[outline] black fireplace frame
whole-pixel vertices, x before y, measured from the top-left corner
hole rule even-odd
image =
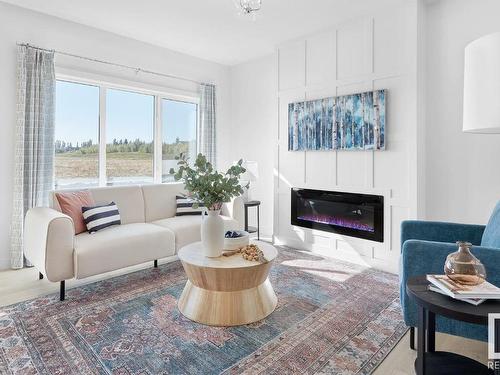
[[[348,236],[370,240],[378,242],[384,242],[384,197],[379,195],[362,194],[356,193],[295,188],[291,188],[291,224],[297,226],[325,231]],[[341,202],[359,204],[368,204],[375,207],[374,218],[374,232],[365,231],[358,229],[345,227],[332,224],[321,223],[298,219],[297,210],[297,199],[299,195],[311,199],[318,199],[337,202]]]

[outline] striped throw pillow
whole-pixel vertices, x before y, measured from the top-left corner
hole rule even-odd
[[[197,202],[189,197],[180,195],[176,195],[176,216],[197,215],[201,215],[205,211],[205,207],[201,205],[198,206],[198,208],[193,208],[193,204]]]
[[[121,221],[119,211],[117,206],[114,201],[108,204],[90,207],[82,207],[82,211],[84,222],[86,226],[89,233],[96,232],[102,229],[115,225],[120,225]]]

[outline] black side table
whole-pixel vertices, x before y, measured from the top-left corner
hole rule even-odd
[[[435,314],[449,318],[466,322],[484,325],[488,325],[488,313],[500,313],[500,301],[496,300],[486,301],[477,306],[428,290],[429,283],[424,275],[408,278],[406,289],[407,293],[416,303],[418,307],[418,331],[417,358],[415,362],[416,375],[442,374],[441,375],[471,374],[480,375],[497,373],[482,364],[470,358],[453,353],[440,351],[435,351]]]
[[[244,203],[245,211],[245,231],[249,232],[250,233],[257,233],[257,239],[260,240],[260,206],[261,202],[256,200],[252,200]],[[257,207],[257,227],[253,227],[248,225],[248,209],[251,207]]]

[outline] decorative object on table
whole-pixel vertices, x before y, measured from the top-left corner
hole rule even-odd
[[[483,364],[472,359],[458,354],[435,350],[436,314],[446,318],[484,326],[488,326],[488,314],[500,312],[500,301],[487,301],[478,306],[473,306],[469,304],[440,295],[429,290],[429,282],[425,276],[415,276],[408,278],[405,288],[407,295],[417,304],[418,331],[417,357],[415,361],[416,375],[431,374],[456,374],[493,375],[493,371]],[[495,363],[496,367],[500,363]]]
[[[385,150],[386,90],[376,90],[361,93],[315,100],[290,103],[288,109],[288,151],[316,150]]]
[[[249,233],[245,231],[228,231],[225,233],[224,244],[224,251],[234,251],[239,249],[249,244]]]
[[[245,225],[245,231],[249,233],[257,233],[257,239],[260,240],[260,206],[261,202],[256,200],[252,200],[254,201],[249,201],[244,203],[244,207],[245,211],[244,215],[245,221],[244,219]],[[249,226],[248,213],[248,209],[252,207],[257,207],[257,227],[255,227]]]
[[[472,244],[468,242],[458,241],[456,243],[459,248],[456,252],[449,254],[446,259],[444,267],[444,271],[448,278],[459,284],[468,285],[477,285],[483,283],[486,278],[486,271],[484,266],[470,251]]]
[[[189,193],[191,198],[195,200],[191,208],[197,208],[200,204],[208,208],[208,216],[203,219],[201,226],[201,238],[204,252],[207,257],[216,257],[221,256],[224,245],[224,224],[220,214],[220,210],[224,202],[228,202],[234,197],[242,194],[243,190],[239,183],[240,176],[246,171],[242,166],[242,159],[232,166],[223,174],[214,169],[211,163],[207,161],[205,155],[199,154],[192,166],[188,163],[188,159],[184,153],[179,158],[177,172],[172,169],[169,172],[174,175],[175,180],[184,180],[185,188]]]
[[[500,106],[498,106],[500,99],[500,32],[496,32],[482,37],[473,41],[466,46],[465,50],[464,73],[463,125],[463,132],[482,133],[500,133]]]
[[[269,261],[265,258],[264,254],[256,244],[250,244],[240,249],[240,253],[242,254],[243,259],[250,261],[257,261],[261,263],[265,263]]]
[[[202,215],[207,208],[202,205],[200,205],[197,201],[190,197],[183,195],[176,195],[176,216],[197,215]]]
[[[228,252],[223,253],[223,256],[229,257],[237,254],[241,255],[243,259],[250,261],[256,261],[262,263],[268,262],[268,259],[264,255],[264,253],[260,250],[258,246],[254,244],[249,244],[237,249],[236,251]]]
[[[240,182],[244,189],[243,197],[245,202],[252,201],[251,194],[251,184],[257,180],[259,176],[258,167],[258,163],[255,161],[251,161],[245,160],[242,165],[246,170],[244,174],[240,177]]]
[[[242,231],[234,230],[230,230],[225,233],[225,238],[231,239],[234,238],[238,238],[244,236],[246,232]]]
[[[222,219],[220,216],[220,209],[215,209],[211,210],[208,210],[207,214],[208,216],[203,219],[201,227],[201,238],[203,245],[205,256],[210,257],[218,257],[222,255],[224,244],[224,239],[221,235],[224,231],[224,224]]]

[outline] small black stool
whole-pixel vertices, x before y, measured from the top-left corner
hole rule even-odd
[[[260,206],[261,202],[256,200],[252,200],[244,203],[245,211],[245,231],[249,232],[250,233],[257,233],[257,239],[260,240]],[[257,227],[253,227],[248,225],[248,209],[251,207],[257,207]]]

